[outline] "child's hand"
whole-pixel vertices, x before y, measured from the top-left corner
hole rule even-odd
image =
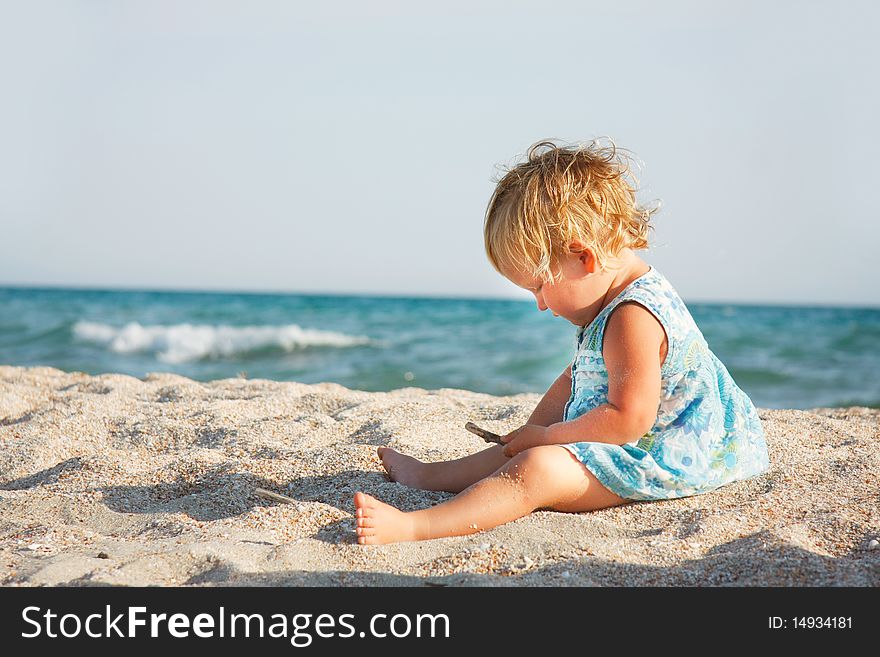
[[[521,452],[532,447],[547,444],[547,427],[531,424],[527,424],[501,437],[504,447],[503,452],[505,456],[512,457]]]

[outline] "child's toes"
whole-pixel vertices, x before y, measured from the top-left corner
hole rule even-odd
[[[372,543],[376,534],[376,530],[371,528],[357,528],[357,540],[359,544]]]
[[[360,528],[372,528],[375,526],[373,518],[367,517],[359,517],[357,520],[357,526]]]
[[[374,498],[366,494],[358,491],[355,495],[355,504],[359,511],[366,509],[369,509],[374,507],[377,500]],[[363,513],[359,514],[363,516]]]

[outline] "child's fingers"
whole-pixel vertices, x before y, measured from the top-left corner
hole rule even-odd
[[[506,440],[503,452],[505,456],[510,457],[515,456],[521,452],[537,445],[541,443],[535,431],[527,425],[525,425],[505,436]]]
[[[524,427],[520,427],[500,437],[502,444],[506,444],[512,441],[516,436]]]

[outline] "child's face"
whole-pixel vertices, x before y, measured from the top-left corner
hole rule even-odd
[[[538,308],[541,312],[550,309],[554,316],[560,316],[579,326],[585,326],[593,320],[598,312],[607,289],[607,282],[603,280],[592,252],[587,249],[579,252],[564,253],[556,269],[562,272],[562,278],[557,283],[543,282],[526,273],[519,271],[505,271],[505,276],[518,286],[528,290],[535,296]]]

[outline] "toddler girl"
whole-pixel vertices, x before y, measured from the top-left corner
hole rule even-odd
[[[549,310],[578,326],[576,357],[544,395],[525,425],[502,437],[504,443],[452,462],[424,463],[385,447],[377,451],[391,479],[412,487],[460,493],[454,498],[428,509],[405,513],[359,491],[355,496],[358,543],[376,544],[470,534],[520,518],[538,508],[580,513],[639,500],[667,499],[698,494],[766,471],[769,461],[762,429],[753,404],[714,355],[678,294],[664,277],[633,252],[648,247],[647,235],[653,210],[637,204],[635,183],[625,157],[613,146],[558,147],[549,141],[531,146],[526,161],[509,170],[498,183],[487,209],[483,237],[490,262],[504,277],[534,294],[539,311]]]

